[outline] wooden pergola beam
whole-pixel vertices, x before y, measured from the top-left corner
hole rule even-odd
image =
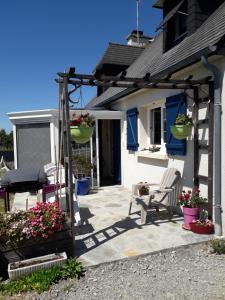
[[[77,85],[90,86],[94,86],[113,87],[129,88],[146,89],[151,89],[155,88],[160,89],[192,89],[192,85],[190,84],[179,84],[181,83],[175,84],[171,84],[167,83],[163,84],[155,83],[140,83],[132,82],[134,83],[122,82],[118,82],[114,81],[110,82],[92,81],[88,80],[70,80],[72,79],[68,80],[68,83],[77,86]]]
[[[152,78],[148,72],[143,78],[131,77],[127,77],[123,74],[119,76],[110,76],[95,74],[97,75],[78,74],[68,72],[70,73],[58,73],[58,74],[61,78],[66,77],[70,78],[69,79],[69,80],[73,79],[84,80],[88,80],[102,82],[120,82],[139,83],[144,84],[148,83],[163,84],[163,83],[168,84],[183,84],[196,85],[207,84],[213,78],[210,76],[204,77],[200,79],[196,80],[191,79],[191,74],[189,77],[182,80],[180,79],[170,79],[169,77],[165,78]]]

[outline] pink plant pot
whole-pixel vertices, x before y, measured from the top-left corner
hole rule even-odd
[[[183,207],[184,224],[185,228],[191,230],[190,225],[191,222],[198,219],[199,217],[199,208],[191,208]]]

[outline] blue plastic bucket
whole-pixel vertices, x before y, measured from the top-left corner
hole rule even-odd
[[[83,179],[78,179],[77,182],[77,195],[85,195],[89,194],[90,188],[90,178],[81,178]]]

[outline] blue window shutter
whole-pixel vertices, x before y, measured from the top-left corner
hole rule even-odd
[[[184,94],[179,94],[166,98],[166,145],[167,153],[171,155],[186,155],[186,139],[184,140],[177,140],[171,133],[170,126],[174,125],[177,115],[180,114],[186,113],[186,95]]]
[[[138,149],[138,129],[137,124],[138,112],[137,108],[134,108],[127,111],[127,149],[133,151],[137,151]]]

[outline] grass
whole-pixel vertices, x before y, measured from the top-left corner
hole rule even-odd
[[[74,278],[78,278],[83,275],[83,268],[81,263],[76,260],[76,258],[69,258],[63,266],[59,266],[53,267],[46,269],[40,270],[33,273],[20,278],[18,280],[8,281],[4,282],[0,284],[0,293],[1,291],[0,297],[6,295],[12,295],[25,292],[32,291],[36,291],[40,293],[49,289],[52,284],[57,283],[60,279]]]

